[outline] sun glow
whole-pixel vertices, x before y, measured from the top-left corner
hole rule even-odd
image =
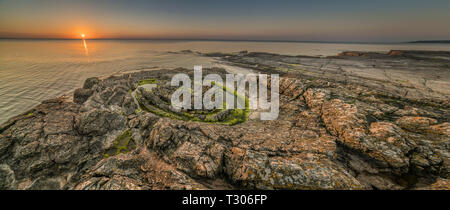
[[[81,34],[82,39],[86,38],[85,37],[85,34]]]

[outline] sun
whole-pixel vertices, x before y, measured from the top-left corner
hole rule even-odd
[[[85,38],[85,34],[81,34],[81,37],[84,38]]]

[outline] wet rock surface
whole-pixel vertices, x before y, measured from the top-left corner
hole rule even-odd
[[[172,90],[167,84],[175,73],[185,73],[192,76],[192,69],[155,70],[130,73],[103,78],[89,78],[83,87],[74,92],[73,100],[63,97],[46,101],[29,111],[11,119],[0,126],[0,189],[240,189],[450,189],[450,107],[447,93],[439,88],[427,86],[401,86],[393,80],[374,79],[375,72],[365,77],[332,67],[344,63],[345,68],[365,69],[370,61],[387,69],[389,65],[406,72],[407,67],[401,61],[416,62],[420,56],[422,66],[407,70],[419,75],[423,66],[431,67],[432,75],[440,75],[441,85],[448,85],[448,61],[425,53],[403,52],[393,51],[389,54],[347,53],[335,57],[321,58],[242,52],[234,54],[209,54],[229,64],[252,69],[256,72],[280,74],[280,113],[277,120],[265,121],[253,116],[258,111],[244,110],[232,112],[221,110],[198,112],[172,110],[168,99]],[[204,69],[205,73],[226,74],[225,69]],[[225,119],[235,119],[231,123],[223,123]]]

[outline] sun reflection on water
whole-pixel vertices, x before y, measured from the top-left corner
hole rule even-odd
[[[83,41],[84,50],[86,55],[89,55],[87,44],[85,39],[81,40]]]

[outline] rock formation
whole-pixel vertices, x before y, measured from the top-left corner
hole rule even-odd
[[[236,54],[214,54],[220,59],[233,65],[250,68],[258,72],[280,74],[280,114],[277,120],[269,121],[259,120],[257,110],[189,110],[182,112],[171,109],[168,98],[172,90],[168,84],[172,76],[178,73],[192,74],[192,70],[182,69],[142,71],[103,78],[89,78],[82,88],[75,90],[73,98],[63,97],[46,101],[29,111],[11,119],[0,127],[0,189],[282,189],[450,189],[450,105],[446,93],[425,94],[431,90],[409,87],[414,94],[403,94],[404,86],[369,78],[360,78],[337,71],[321,73],[316,67],[306,70],[299,66],[307,58],[258,53],[241,52]],[[318,63],[333,59],[329,62],[351,62],[343,58],[316,58]],[[227,71],[217,68],[204,70],[223,75]],[[421,94],[427,97],[415,97]]]

